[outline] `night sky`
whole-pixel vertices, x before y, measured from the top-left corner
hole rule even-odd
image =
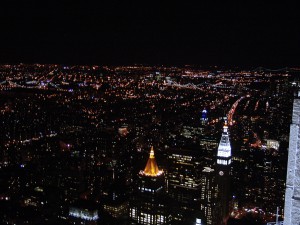
[[[298,66],[300,57],[300,16],[299,9],[294,5],[282,4],[252,3],[247,5],[211,3],[200,3],[196,4],[171,1],[118,1],[98,1],[97,5],[88,1],[82,1],[78,3],[74,1],[51,1],[47,4],[42,1],[20,1],[1,1],[0,10],[0,63],[50,63],[73,64],[107,64],[126,65],[136,63],[148,64],[152,65],[157,64],[180,65],[188,64],[205,65],[252,66],[269,66],[274,68],[284,66]]]

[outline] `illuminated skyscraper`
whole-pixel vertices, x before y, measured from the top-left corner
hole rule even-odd
[[[231,159],[232,155],[231,154],[231,147],[229,138],[227,122],[225,122],[225,124],[223,128],[223,132],[221,138],[218,148],[217,153],[217,161],[216,170],[217,174],[216,175],[218,188],[217,191],[218,193],[219,213],[220,220],[224,220],[228,215],[229,211],[230,189],[230,183]]]
[[[165,182],[164,175],[163,171],[158,168],[155,158],[153,147],[152,146],[150,153],[145,169],[140,172],[138,176],[137,188],[135,191],[130,203],[130,214],[131,224],[135,224],[140,225],[140,224],[151,225],[158,225],[167,224],[170,218],[166,210],[167,209],[165,199]]]
[[[215,160],[217,155],[217,151],[219,143],[218,139],[215,137],[210,136],[206,135],[208,136],[204,136],[199,139],[200,148],[202,149],[202,156],[204,157],[203,164],[204,162],[203,166],[208,167],[213,167],[214,164],[215,166]]]
[[[156,162],[154,153],[153,146],[151,149],[149,158],[145,167],[144,171],[140,171],[140,175],[144,176],[157,177],[163,174],[163,171],[159,170]]]
[[[217,164],[226,166],[231,164],[231,147],[229,138],[227,122],[225,122],[225,124],[223,127],[223,131],[220,142],[218,147],[217,156]]]
[[[294,100],[293,107],[292,123],[290,126],[289,152],[288,158],[287,177],[286,183],[285,202],[284,213],[285,211],[284,225],[300,225],[300,135],[300,92],[299,92]]]
[[[199,198],[199,192],[201,184],[201,175],[200,177],[201,169],[201,163],[199,153],[195,151],[190,150],[176,149],[172,149],[169,154],[168,159],[169,162],[168,179],[169,195],[173,198],[180,202],[189,204],[191,200],[192,201]]]
[[[198,218],[202,219],[204,217],[200,209],[201,178],[202,165],[201,162],[201,152],[197,149],[190,150],[184,149],[170,149],[168,153],[168,194],[171,198],[174,203],[172,205],[172,216],[173,220],[172,224],[195,224],[194,221]]]
[[[205,108],[202,112],[201,121],[202,124],[205,124],[208,120],[207,113],[208,113],[206,109]]]

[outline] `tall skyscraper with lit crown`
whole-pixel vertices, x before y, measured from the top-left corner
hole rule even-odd
[[[231,169],[231,162],[232,158],[230,141],[229,136],[227,123],[226,121],[223,127],[223,131],[217,152],[217,158],[216,173],[218,200],[218,204],[219,211],[218,209],[219,215],[216,217],[219,217],[221,221],[225,219],[228,216],[229,212],[230,190],[230,185],[231,179],[230,181]]]
[[[226,166],[231,164],[231,148],[229,136],[227,123],[226,121],[223,127],[223,131],[220,142],[218,147],[217,154],[217,164]]]
[[[144,170],[141,170],[138,176],[137,187],[131,200],[130,207],[130,212],[131,224],[135,224],[138,225],[142,224],[147,225],[159,225],[168,224],[170,219],[167,210],[165,199],[165,185],[164,172],[158,168],[155,157],[153,147],[151,147],[150,155]]]

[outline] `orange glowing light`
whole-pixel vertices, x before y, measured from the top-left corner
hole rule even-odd
[[[150,155],[145,168],[144,171],[141,171],[141,174],[143,174],[147,176],[158,176],[162,174],[164,172],[160,170],[159,171],[155,158],[154,152],[153,145],[151,148]]]

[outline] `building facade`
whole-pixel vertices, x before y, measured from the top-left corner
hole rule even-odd
[[[216,217],[220,218],[217,220],[224,221],[228,217],[229,211],[229,205],[231,193],[230,194],[231,172],[231,166],[232,158],[230,141],[229,136],[227,123],[226,122],[223,128],[223,131],[220,142],[218,148],[217,154],[216,177],[217,184],[218,202],[218,216],[216,214]]]
[[[289,152],[288,158],[287,177],[286,183],[285,202],[284,213],[285,211],[284,225],[300,225],[300,136],[299,138],[300,132],[300,94],[298,91],[298,96],[294,99],[293,108],[292,123],[290,126]]]
[[[137,184],[130,202],[130,209],[129,213],[130,219],[130,223],[134,225],[158,225],[169,224],[170,219],[171,219],[167,209],[167,205],[165,191],[165,183],[164,172],[158,168],[155,158],[153,147],[151,147],[150,155],[144,170],[141,170],[138,176]]]

